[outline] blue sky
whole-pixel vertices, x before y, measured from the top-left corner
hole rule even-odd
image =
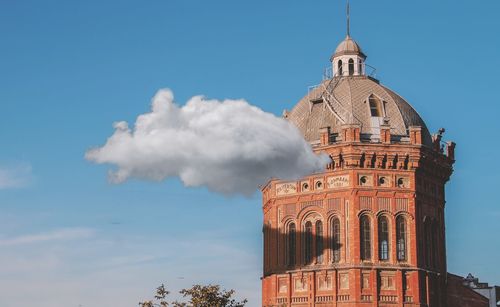
[[[4,182],[0,197],[0,306],[27,306],[37,301],[37,306],[134,306],[163,281],[174,291],[196,282],[218,282],[250,299],[250,306],[260,305],[261,246],[261,197],[225,197],[200,188],[185,188],[176,178],[159,183],[132,180],[116,186],[107,182],[107,166],[90,164],[83,156],[90,147],[103,144],[113,131],[112,122],[123,120],[133,123],[138,115],[149,110],[151,97],[161,88],[172,88],[179,104],[199,93],[216,99],[243,98],[266,111],[280,116],[284,108],[290,109],[319,80],[333,50],[345,35],[344,1],[158,1],[0,1],[0,183]],[[494,0],[478,1],[355,1],[351,3],[352,36],[359,42],[382,82],[406,98],[422,115],[431,131],[446,127],[445,137],[458,143],[455,172],[447,188],[446,218],[448,271],[460,274],[471,272],[489,283],[500,284],[500,267],[491,264],[498,260],[500,204],[496,195],[500,168],[495,155],[500,149],[495,137],[500,109],[498,94],[500,2]]]

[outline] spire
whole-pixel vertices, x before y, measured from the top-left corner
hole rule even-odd
[[[349,0],[347,0],[347,13],[346,11],[347,19],[347,35],[349,38],[350,34],[350,7]]]

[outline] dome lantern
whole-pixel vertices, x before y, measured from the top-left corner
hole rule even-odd
[[[333,72],[333,76],[354,76],[365,75],[365,66],[364,62],[366,58],[366,55],[362,51],[360,47],[357,42],[352,39],[350,35],[350,14],[349,3],[347,3],[347,35],[345,39],[338,45],[334,53],[331,57],[332,66]]]
[[[366,55],[362,51],[359,45],[348,34],[345,39],[339,44],[331,58],[333,73],[334,76],[354,76],[365,75],[365,63]]]

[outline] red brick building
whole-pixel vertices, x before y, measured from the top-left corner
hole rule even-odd
[[[451,178],[455,143],[442,141],[443,130],[431,135],[422,119],[409,103],[369,74],[369,66],[365,64],[366,56],[356,42],[348,35],[340,44],[331,58],[332,74],[300,100],[290,112],[283,115],[300,130],[315,152],[328,154],[332,158],[325,171],[294,181],[271,180],[263,188],[264,234],[264,266],[262,282],[262,306],[447,306],[448,279],[446,261],[444,208],[445,204],[445,183]],[[461,293],[454,287],[453,294]]]

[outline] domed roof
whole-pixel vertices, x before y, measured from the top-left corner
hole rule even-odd
[[[333,53],[332,58],[337,56],[344,55],[359,55],[365,58],[366,58],[360,47],[357,42],[352,39],[348,34],[346,37],[337,47],[334,54]]]
[[[320,138],[320,129],[324,127],[330,127],[331,133],[340,133],[342,124],[360,124],[362,137],[368,137],[379,134],[379,130],[373,128],[386,119],[391,128],[391,134],[395,137],[405,138],[409,136],[408,130],[410,126],[421,126],[423,143],[427,145],[432,144],[430,134],[423,120],[410,104],[397,94],[379,83],[378,81],[366,76],[336,78],[332,81],[326,80],[298,102],[285,117],[296,126],[304,136],[307,141],[313,144],[318,142]],[[337,111],[328,106],[328,102],[321,99],[324,88],[328,88],[332,98],[337,102]],[[380,105],[378,117],[371,116],[373,111],[370,107],[370,97]]]

